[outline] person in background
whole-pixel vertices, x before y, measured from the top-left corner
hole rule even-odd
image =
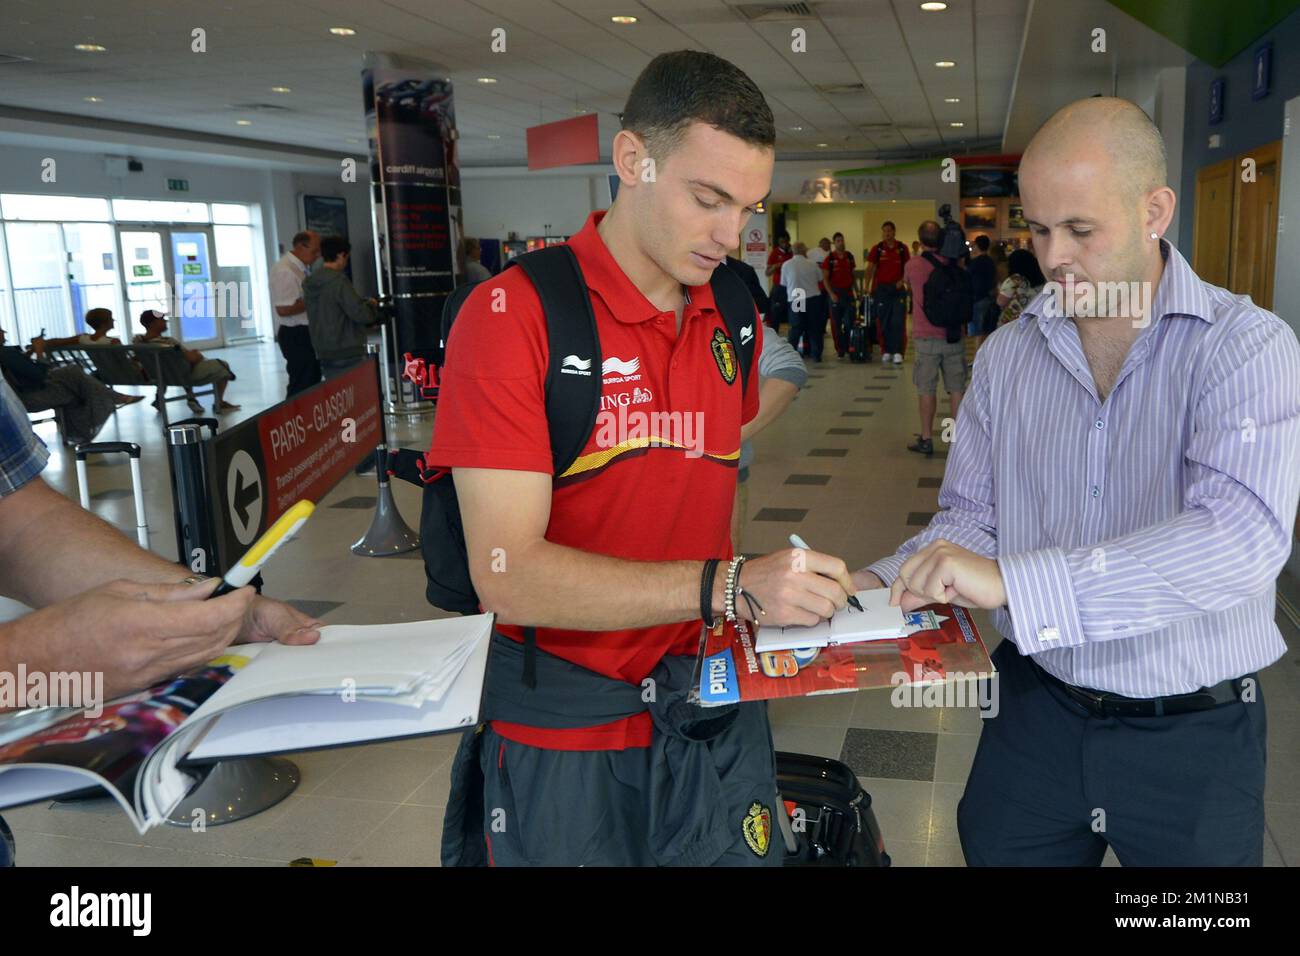
[[[224,400],[227,385],[237,377],[225,360],[206,358],[202,352],[186,348],[176,339],[164,334],[167,327],[167,313],[154,310],[144,310],[138,319],[146,331],[133,337],[133,342],[137,344],[156,344],[180,347],[190,366],[190,380],[186,388],[189,408],[196,414],[202,413],[202,408],[194,394],[193,387],[211,384],[214,388],[215,399],[212,410],[217,413],[236,411],[242,407]],[[153,402],[155,408],[161,408],[166,386],[159,382],[157,399]]]
[[[906,245],[895,238],[896,226],[892,221],[885,221],[881,228],[882,239],[866,253],[865,286],[872,299],[872,311],[879,328],[879,334],[882,351],[882,362],[901,364],[905,347],[906,321],[904,298],[904,269],[910,257]]]
[[[362,299],[344,272],[350,259],[351,246],[347,239],[336,235],[321,239],[321,266],[303,281],[303,294],[308,316],[311,339],[326,381],[362,363],[366,355],[367,329],[378,322],[376,299]],[[373,451],[354,468],[357,475],[374,471],[376,455]]]
[[[311,266],[320,256],[320,236],[315,232],[305,230],[293,236],[291,248],[271,268],[269,278],[272,303],[275,314],[275,338],[285,362],[288,379],[286,399],[321,381],[321,369],[311,342],[302,286]]]
[[[466,281],[470,283],[482,281],[491,278],[491,272],[481,263],[481,244],[477,238],[467,236],[462,239],[462,245],[466,271]]]
[[[760,384],[759,409],[757,415],[741,427],[741,448],[738,466],[737,487],[732,520],[732,546],[735,554],[742,554],[743,525],[748,509],[749,487],[747,483],[750,469],[754,459],[753,437],[783,414],[806,383],[808,375],[804,362],[791,344],[780,336],[774,334],[764,336],[758,358],[758,369]],[[823,311],[821,320],[824,327],[825,315]]]
[[[1015,249],[1008,258],[1008,275],[998,288],[996,298],[996,309],[999,314],[996,321],[998,325],[1014,322],[1028,303],[1041,291],[1046,281],[1034,254],[1027,249]]]
[[[781,281],[789,299],[788,306],[790,318],[789,345],[798,350],[802,339],[801,354],[806,357],[811,355],[818,364],[822,361],[826,321],[825,300],[820,284],[821,270],[807,258],[805,243],[795,242],[792,256],[781,266]]]
[[[822,264],[831,251],[832,245],[831,241],[829,237],[822,237],[815,248],[809,250],[807,254],[808,259],[820,268]]]
[[[856,264],[854,255],[846,250],[844,236],[840,231],[832,236],[833,247],[821,265],[824,284],[829,294],[834,328],[838,330],[837,353],[841,358],[846,354],[848,343],[848,333],[856,317],[856,303],[853,286]]]
[[[5,331],[0,327],[0,371],[29,413],[55,409],[60,411],[63,419],[65,441],[71,445],[92,441],[116,408],[113,391],[76,365],[53,366],[34,360],[18,346],[4,346]],[[38,339],[33,344],[39,357],[43,343]]]
[[[766,273],[769,280],[771,305],[767,317],[767,323],[774,331],[779,333],[781,325],[787,319],[788,305],[787,293],[781,282],[780,273],[782,265],[793,255],[788,232],[782,231],[776,235],[776,242],[769,254]]]
[[[976,236],[974,242],[976,252],[966,268],[971,280],[974,303],[972,320],[977,350],[984,340],[997,326],[998,311],[994,300],[996,285],[996,265],[988,253],[992,243],[986,234]]]
[[[906,447],[928,457],[933,455],[932,429],[937,403],[936,394],[940,370],[951,401],[952,417],[956,419],[966,383],[965,342],[947,343],[947,331],[931,323],[924,312],[924,291],[926,282],[935,267],[930,257],[941,263],[950,261],[937,253],[944,238],[944,229],[935,220],[926,220],[919,226],[918,233],[923,253],[909,260],[904,271],[904,277],[912,298],[913,341],[916,355],[912,377],[917,390],[921,430],[915,442]]]
[[[42,337],[34,338],[26,351],[30,355],[34,354],[39,359],[44,359],[45,349],[72,347],[79,345],[116,345],[121,344],[117,338],[111,337],[107,333],[116,325],[111,309],[99,307],[89,310],[85,316],[85,324],[92,332],[84,332],[76,336],[49,339]],[[142,401],[144,396],[121,393],[110,388],[115,404],[120,407]]]
[[[35,610],[0,625],[0,673],[14,674],[21,665],[29,675],[90,671],[103,674],[103,693],[108,700],[152,686],[215,657],[230,643],[276,642],[299,645],[317,642],[322,624],[283,603],[260,596],[249,586],[207,601],[221,579],[187,574],[187,569],[144,550],[114,528],[54,490],[40,476],[50,452],[32,430],[17,397],[6,383],[0,380],[0,593]],[[14,864],[14,836],[0,818],[0,868]],[[0,724],[3,728],[5,708],[0,707]]]

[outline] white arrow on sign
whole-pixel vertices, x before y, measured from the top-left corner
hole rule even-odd
[[[263,509],[263,498],[260,473],[253,459],[246,451],[238,450],[232,456],[229,464],[226,484],[228,511],[237,540],[244,545],[251,544],[258,530]]]

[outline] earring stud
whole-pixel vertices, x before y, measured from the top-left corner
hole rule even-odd
[[[1151,232],[1149,237],[1153,240],[1157,240],[1159,235],[1155,232]]]

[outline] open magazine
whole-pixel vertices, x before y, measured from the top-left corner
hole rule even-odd
[[[222,760],[457,731],[478,723],[493,617],[484,615],[392,625],[322,627],[320,642],[309,646],[242,644],[195,670],[90,711],[51,707],[0,715],[0,809],[103,787],[119,802],[141,834],[160,823],[203,779],[205,767]]]
[[[751,624],[741,621],[703,630],[690,700],[703,706],[718,706],[735,702],[815,695],[903,685],[923,685],[990,676],[995,670],[977,629],[966,608],[936,603],[904,614],[904,637],[758,652]]]

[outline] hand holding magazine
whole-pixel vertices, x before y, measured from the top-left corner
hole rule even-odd
[[[0,715],[0,809],[103,786],[119,802],[141,834],[160,823],[202,779],[202,768],[221,760],[456,731],[478,723],[493,617],[487,614],[441,620],[372,626],[333,625],[322,628],[320,642],[306,646],[243,644],[196,670],[109,703],[98,713],[50,707]]]

